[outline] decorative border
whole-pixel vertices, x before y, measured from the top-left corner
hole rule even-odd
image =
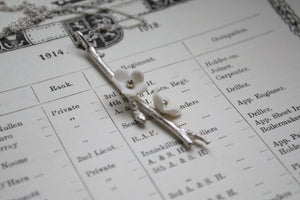
[[[285,0],[268,0],[269,2],[276,11],[281,17],[283,21],[289,25],[290,31],[294,33],[296,36],[300,37],[300,19],[295,13],[290,6]]]
[[[69,36],[73,42],[76,42],[76,38],[74,36],[74,31],[79,30],[83,31],[87,35],[87,29],[94,27],[93,22],[97,19],[92,19],[93,16],[89,16],[81,16],[68,19],[40,26],[39,26],[21,31],[16,34],[0,39],[0,54],[3,53],[47,42],[56,39],[63,37]],[[114,30],[113,26],[119,24],[117,23],[125,20],[121,18],[119,21],[115,21],[107,15],[104,20],[107,22],[111,20],[112,30],[106,31],[102,31],[100,27],[98,34],[100,36],[92,41],[94,42],[95,48],[99,49],[103,48],[107,48],[116,44],[122,40],[123,36],[123,31],[120,27],[119,30]],[[177,4],[185,2],[190,0],[138,0],[140,1],[133,0],[132,3],[138,3],[144,6],[145,9],[146,10],[135,14],[138,15],[144,15],[173,6]],[[59,1],[53,1],[52,3],[60,6],[64,5],[71,4],[83,1],[84,0],[63,0]],[[51,37],[43,35],[44,29],[54,26],[55,27],[62,26],[64,30],[56,31],[50,28],[46,31],[49,33],[52,33]],[[104,4],[107,3],[115,1],[113,0],[99,0],[99,2]],[[121,6],[127,4],[128,2],[117,4],[113,6],[116,7],[116,5]],[[29,35],[32,28],[34,30],[34,34]],[[91,39],[96,35],[89,35]],[[38,36],[37,38],[34,36]]]

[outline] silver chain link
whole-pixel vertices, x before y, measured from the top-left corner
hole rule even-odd
[[[139,16],[132,15],[124,12],[109,8],[102,7],[103,1],[93,1],[86,3],[79,4],[73,5],[68,4],[57,8],[49,8],[45,6],[37,6],[36,4],[30,3],[26,1],[23,1],[22,4],[16,5],[8,6],[4,0],[0,0],[0,11],[5,12],[15,12],[22,11],[25,16],[20,18],[4,27],[0,33],[0,39],[9,35],[15,34],[20,31],[31,27],[40,23],[48,19],[58,16],[62,16],[72,14],[78,14],[82,15],[87,13],[86,10],[92,9],[97,11],[101,11],[105,10],[110,12],[111,14],[114,13],[120,14],[129,18],[130,19],[134,19],[140,22],[132,25],[123,26],[119,26],[120,28],[127,29],[132,29],[137,27],[143,25],[147,24],[146,20]]]

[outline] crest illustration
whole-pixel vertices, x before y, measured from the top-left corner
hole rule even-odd
[[[24,35],[24,33],[25,32],[21,31],[16,34],[11,35],[1,38],[0,39],[0,53],[13,50],[16,49],[26,46],[29,46],[30,44],[29,42]]]
[[[152,9],[150,10],[156,10],[163,9],[167,7],[173,6],[173,5],[187,1],[189,0],[145,0],[145,4],[146,2],[150,8]]]
[[[110,15],[105,12],[99,12],[101,13],[86,14],[82,16],[75,18],[64,20],[63,23],[70,35],[74,43],[77,42],[73,32],[80,31],[94,47],[98,49],[105,48],[109,47],[119,42],[123,37],[123,31],[121,27],[114,21]]]

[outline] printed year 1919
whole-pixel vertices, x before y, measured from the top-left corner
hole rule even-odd
[[[138,26],[139,30],[142,32],[144,32],[157,29],[159,28],[159,26],[158,22],[152,22],[154,23],[149,23],[145,25],[142,25]]]

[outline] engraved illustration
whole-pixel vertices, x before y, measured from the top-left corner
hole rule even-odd
[[[87,37],[88,41],[92,43],[96,49],[109,47],[119,42],[123,37],[123,31],[119,25],[112,19],[110,15],[104,12],[93,14],[86,14],[83,16],[62,21],[63,23],[72,37],[73,42],[76,44],[77,40],[74,35],[74,32],[80,31]]]
[[[151,10],[156,10],[165,8],[182,2],[189,1],[187,0],[145,0],[145,2],[148,6],[149,8],[150,6]]]
[[[285,0],[268,0],[269,2],[280,16],[281,16],[282,20],[289,25],[290,31],[294,33],[296,35],[300,37],[300,19],[295,13],[290,6]]]
[[[12,50],[31,45],[24,35],[24,33],[25,32],[21,31],[16,34],[8,36],[1,38],[0,39],[0,53]]]
[[[54,4],[55,4],[59,6],[63,6],[69,4],[71,4],[83,1],[84,0],[58,0],[51,3]]]
[[[74,36],[74,31],[81,31],[94,46],[96,49],[103,48],[107,48],[118,43],[123,37],[123,30],[113,18],[112,20],[111,14],[106,10],[93,14],[86,14],[83,16],[75,17],[61,21],[56,21],[62,23],[64,27],[71,37],[74,43],[76,42],[76,38]],[[37,41],[36,43],[32,43],[25,33],[27,29],[18,32],[17,34],[8,36],[6,37],[0,38],[0,53],[1,53],[35,45],[49,41],[49,38],[40,34],[38,38],[31,38],[32,41]],[[188,1],[189,0],[142,0],[143,4],[147,10],[146,12],[138,13],[138,14],[142,15],[146,14],[170,7],[171,6]],[[84,0],[64,0],[58,1],[58,0],[51,3],[61,7],[82,2]],[[98,0],[96,4],[100,5],[113,2],[115,0]],[[70,14],[68,10],[55,13],[57,16]],[[126,2],[123,2],[117,5],[122,5],[126,6]],[[42,26],[44,26],[54,24],[52,23],[48,24]],[[58,39],[62,37],[58,37],[53,39]],[[51,31],[50,29],[47,30]]]
[[[86,0],[55,0],[57,1],[53,1],[52,4],[54,4],[58,6],[66,6],[64,5],[79,3],[84,1]],[[97,0],[97,4],[99,4],[110,3],[116,0]]]

